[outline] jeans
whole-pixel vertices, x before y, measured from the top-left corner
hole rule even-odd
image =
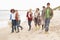
[[[45,21],[45,31],[47,32],[49,30],[50,18],[46,18]]]
[[[40,26],[41,22],[41,20],[37,18],[34,18],[35,26],[38,26],[36,25]]]
[[[31,22],[32,21],[28,20],[29,30],[31,30]]]
[[[19,28],[18,27],[20,27],[22,31],[23,28],[20,24],[21,21],[19,19],[17,22],[17,26],[19,32]]]
[[[19,21],[16,21],[16,27],[18,33],[19,31]]]
[[[12,20],[12,31],[13,33],[15,29],[16,32],[16,20]]]
[[[38,22],[37,24],[37,18],[34,18],[35,27],[36,25],[37,27]]]

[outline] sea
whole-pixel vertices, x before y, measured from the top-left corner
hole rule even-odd
[[[8,23],[10,20],[10,11],[8,10],[0,10],[0,28],[8,27]],[[27,12],[27,10],[20,10],[18,11],[20,16],[21,22],[22,23],[27,20],[26,16]],[[60,19],[60,11],[59,10],[55,10],[54,13],[53,19],[59,21],[58,19]],[[32,11],[33,13],[35,12],[33,11]],[[41,13],[41,12],[40,11],[40,13]]]

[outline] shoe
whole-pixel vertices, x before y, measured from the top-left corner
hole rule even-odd
[[[46,31],[45,30],[45,34],[48,34],[50,32]]]
[[[13,33],[15,32],[10,32]]]
[[[23,30],[23,28],[20,29]]]
[[[28,31],[32,30],[31,29],[30,27]]]
[[[20,31],[16,32],[16,33],[20,33],[18,32]]]

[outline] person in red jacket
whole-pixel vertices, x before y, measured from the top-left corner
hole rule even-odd
[[[32,14],[33,14],[31,9],[28,10],[30,11],[28,11],[26,16],[27,16],[29,28],[28,32],[29,31],[31,30],[31,26],[32,18]]]

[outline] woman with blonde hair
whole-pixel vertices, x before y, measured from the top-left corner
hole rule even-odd
[[[32,14],[32,9],[28,9],[30,10],[28,11],[26,16],[28,20],[29,30],[28,31],[32,30],[31,29],[31,28],[32,16],[33,12]]]

